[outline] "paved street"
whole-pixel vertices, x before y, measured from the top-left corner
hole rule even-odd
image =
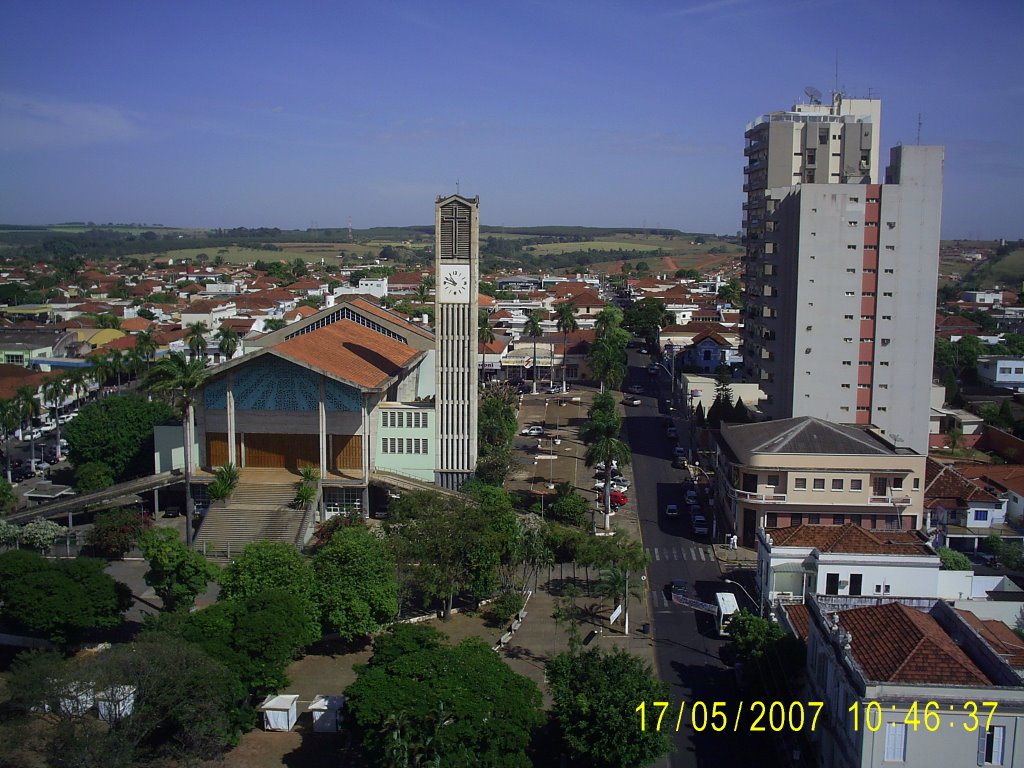
[[[721,662],[721,651],[726,642],[718,638],[713,617],[671,602],[667,588],[672,579],[681,578],[688,582],[691,597],[713,604],[715,592],[740,591],[721,581],[724,577],[709,536],[695,536],[690,532],[682,482],[688,477],[686,470],[672,467],[672,450],[677,444],[686,445],[690,434],[683,416],[668,412],[669,376],[663,371],[656,378],[647,372],[648,357],[631,350],[629,383],[644,384],[643,405],[626,408],[626,431],[632,449],[637,509],[645,548],[651,555],[649,596],[654,630],[654,647],[658,676],[669,684],[673,731],[680,702],[713,701],[729,701],[738,698],[734,671]],[[677,751],[658,765],[676,767],[749,765],[754,754],[758,766],[773,766],[774,745],[769,737],[755,738],[739,729],[736,733],[695,732],[688,727],[689,717],[685,715],[682,729],[673,736]],[[663,511],[668,503],[677,503],[681,512],[677,518],[666,518]],[[680,439],[668,438],[665,431],[670,418],[675,425]],[[738,593],[740,605],[749,607],[749,601]]]

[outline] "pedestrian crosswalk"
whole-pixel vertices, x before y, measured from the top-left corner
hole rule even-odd
[[[649,547],[645,548],[652,562],[687,560],[701,562],[710,562],[715,560],[714,552],[710,546],[696,544],[688,546],[683,545],[668,547]]]

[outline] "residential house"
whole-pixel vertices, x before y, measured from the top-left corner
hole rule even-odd
[[[984,488],[1006,500],[1006,520],[1019,525],[1024,519],[1024,466],[1015,464],[961,465],[956,469],[965,477],[984,484]]]
[[[993,356],[980,356],[977,361],[976,372],[979,380],[982,384],[992,387],[1003,387],[1019,393],[1024,391],[1024,357],[1014,356]]]
[[[921,526],[926,457],[909,448],[896,446],[870,425],[839,425],[810,416],[748,424],[723,424],[717,436],[717,501],[729,526],[739,534],[744,546],[754,546],[757,528],[771,529],[804,523],[840,525],[850,522],[871,529],[915,530]]]
[[[722,364],[731,368],[742,365],[742,354],[739,341],[734,335],[730,334],[734,338],[712,331],[706,331],[694,337],[690,345],[684,349],[681,356],[683,365],[697,368],[707,373],[714,373]]]
[[[977,552],[983,540],[992,534],[1011,540],[1023,541],[1024,537],[1006,522],[1008,496],[987,487],[983,480],[971,480],[951,465],[943,464],[929,458],[926,465],[926,476],[924,505],[926,512],[926,525],[930,531],[933,525],[937,532],[938,543],[962,552]]]

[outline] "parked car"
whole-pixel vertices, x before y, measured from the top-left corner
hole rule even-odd
[[[666,437],[674,440],[678,438],[678,434],[676,426],[670,426],[666,428]]]
[[[680,458],[685,459],[689,454],[689,450],[685,447],[678,445],[674,448],[673,453],[676,458]]]
[[[623,482],[613,479],[611,483],[611,488],[613,493],[625,493],[629,488],[628,483]],[[594,483],[594,490],[603,490],[605,486],[604,480],[599,480]]]
[[[638,406],[642,404],[642,400],[638,397],[634,396],[626,396],[623,401],[624,405],[629,406]]]
[[[689,487],[685,492],[685,498],[687,504],[698,504],[698,495],[696,489]]]
[[[35,472],[30,469],[30,468],[22,466],[17,468],[12,469],[12,483],[18,483],[35,476]]]
[[[707,519],[701,514],[691,515],[691,526],[692,530],[695,535],[707,535],[709,531],[709,527]]]
[[[547,389],[547,394],[560,394],[564,391],[561,384],[552,384]]]
[[[519,434],[525,436],[539,437],[544,435],[545,431],[543,427],[539,425],[533,425],[524,428]]]
[[[678,505],[674,503],[670,503],[666,505],[665,512],[666,517],[677,517],[679,513]]]
[[[613,505],[620,506],[624,505],[628,503],[628,498],[625,493],[612,490],[610,494],[610,500]]]
[[[636,383],[638,384],[633,384],[628,387],[627,391],[634,394],[644,394],[644,389],[643,385]]]

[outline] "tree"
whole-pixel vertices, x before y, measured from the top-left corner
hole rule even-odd
[[[42,389],[44,397],[55,417],[56,429],[56,452],[58,462],[62,458],[61,444],[61,432],[62,426],[60,417],[63,404],[72,393],[74,384],[72,379],[67,376],[58,376],[49,380],[44,384]]]
[[[205,336],[210,330],[204,321],[198,321],[188,325],[185,341],[189,348],[192,360],[196,360],[205,354],[208,345]]]
[[[51,520],[41,519],[36,519],[23,526],[21,532],[20,541],[29,547],[40,552],[44,552],[53,546],[57,538],[67,534],[68,529]]]
[[[657,338],[661,328],[674,321],[674,315],[668,312],[664,300],[653,298],[644,298],[630,304],[624,312],[622,324],[636,336],[644,338]]]
[[[223,326],[217,331],[218,349],[222,357],[226,360],[233,358],[238,348],[240,340],[237,332],[233,328]]]
[[[767,654],[772,643],[780,639],[785,633],[779,625],[745,610],[740,610],[733,617],[729,625],[731,644],[740,660],[745,661],[762,658]]]
[[[87,535],[87,542],[94,552],[103,557],[120,559],[138,542],[143,530],[143,522],[141,514],[136,510],[129,508],[117,508],[96,513],[93,524]]]
[[[513,463],[513,442],[517,426],[516,407],[518,395],[514,388],[506,384],[492,384],[483,388],[479,395],[478,418],[478,436],[479,454],[476,476],[484,482],[494,485],[501,485],[510,471]]]
[[[619,438],[621,431],[621,418],[616,414],[604,414],[594,418],[581,429],[581,436],[588,445],[584,458],[587,467],[603,465],[605,478],[610,478],[613,460],[621,467],[630,463],[632,454],[628,445]],[[605,519],[604,524],[605,531],[610,527],[611,502],[610,491],[611,483],[606,481],[603,494],[603,503]]]
[[[15,493],[11,484],[4,479],[0,478],[0,517],[1,517],[16,508],[19,498]]]
[[[284,328],[287,324],[283,318],[270,318],[264,321],[264,330],[269,333]]]
[[[588,357],[588,363],[592,374],[599,383],[601,392],[608,388],[614,389],[619,387],[625,378],[628,369],[626,359],[626,344],[629,338],[629,333],[617,328],[604,335],[599,336],[591,347]]]
[[[588,500],[574,491],[563,495],[559,495],[549,508],[551,520],[567,525],[581,527],[586,524],[586,515],[589,505]]]
[[[579,327],[576,317],[577,308],[576,303],[570,300],[563,302],[556,307],[556,327],[563,333],[562,372],[562,389],[565,390],[566,386],[566,376],[568,349],[567,339],[569,334],[577,331]]]
[[[739,278],[734,277],[729,280],[727,284],[720,287],[718,291],[718,298],[723,302],[728,304],[733,307],[738,308],[742,306],[742,299],[743,293],[741,284]]]
[[[580,654],[562,653],[547,663],[546,669],[553,706],[552,713],[571,763],[599,768],[629,768],[647,765],[667,753],[672,748],[668,729],[640,728],[633,706],[623,706],[623,701],[640,702],[665,701],[668,687],[657,679],[648,663],[620,649],[605,653],[595,649]]]
[[[401,563],[410,564],[415,571],[418,585],[426,595],[443,600],[445,619],[449,618],[455,594],[468,589],[478,596],[490,585],[496,586],[498,572],[505,543],[501,534],[507,528],[504,518],[514,513],[494,514],[464,499],[446,497],[430,490],[405,494],[390,506],[387,531],[397,558]]]
[[[609,598],[613,605],[623,599],[627,590],[630,596],[639,599],[642,595],[642,581],[634,576],[629,576],[629,571],[619,567],[615,566],[601,571],[599,581],[593,585],[594,593],[603,598]]]
[[[370,663],[357,669],[358,679],[345,690],[347,707],[355,737],[372,765],[435,765],[456,768],[485,765],[530,766],[526,751],[533,730],[543,723],[542,699],[535,683],[511,670],[484,642],[472,637],[453,647],[442,643],[443,635],[426,626],[399,625],[376,639]]]
[[[252,695],[259,696],[278,691],[289,683],[286,671],[288,664],[302,653],[305,648],[320,639],[320,628],[310,624],[306,606],[300,597],[281,589],[272,589],[244,598],[220,601],[202,610],[190,613],[179,631],[182,637],[201,646],[205,651],[228,666]]]
[[[538,368],[537,353],[537,340],[543,333],[540,323],[540,318],[538,310],[532,310],[527,313],[527,317],[523,332],[525,336],[533,339],[532,377],[532,393],[537,394],[537,372]]]
[[[377,632],[398,615],[398,586],[394,563],[384,541],[361,524],[336,530],[329,542],[315,553],[312,563],[315,580],[315,594],[323,625],[347,641]]]
[[[241,729],[251,727],[252,713],[244,701],[246,693],[235,675],[196,645],[172,636],[150,637],[128,644],[119,644],[83,659],[65,660],[52,653],[33,652],[20,655],[11,668],[11,702],[25,714],[46,702],[52,727],[46,730],[42,746],[32,741],[30,745],[51,758],[50,765],[74,765],[83,768],[125,768],[167,759],[188,764],[200,759],[213,758],[236,741]],[[107,727],[98,728],[95,717],[79,717],[58,704],[66,689],[82,686],[110,692],[126,687],[134,691],[133,707]]]
[[[35,445],[35,433],[33,427],[33,421],[41,414],[41,406],[37,398],[38,390],[33,386],[24,385],[17,388],[15,398],[20,417],[23,440],[27,424],[30,441],[30,466],[35,467],[36,456]]]
[[[140,395],[121,395],[109,397],[83,407],[76,419],[66,425],[65,433],[71,452],[71,459],[77,470],[83,470],[85,465],[96,462],[109,467],[113,482],[151,473],[153,464],[153,427],[173,418],[174,412],[167,404],[157,401],[150,401]]]
[[[140,547],[150,567],[144,577],[146,583],[153,588],[162,601],[165,610],[172,611],[182,607],[187,608],[193,604],[196,596],[206,591],[209,583],[216,580],[220,570],[200,554],[178,540],[176,532],[171,528],[153,528],[140,537]]]
[[[158,345],[156,341],[154,332],[150,330],[146,330],[136,334],[136,344],[135,348],[147,363],[154,361]]]
[[[964,554],[944,546],[937,549],[942,570],[967,571],[972,570],[971,562]]]
[[[75,469],[75,489],[81,493],[88,493],[103,490],[113,485],[115,481],[112,468],[103,462],[95,461],[79,465]]]
[[[183,441],[185,448],[185,468],[184,477],[186,501],[186,544],[191,546],[193,534],[194,501],[191,490],[194,458],[193,443],[194,404],[198,391],[202,387],[209,375],[203,360],[188,360],[182,352],[175,352],[163,358],[151,368],[146,378],[146,386],[153,391],[169,393],[178,400],[182,409],[182,419]]]
[[[496,336],[487,319],[487,314],[485,310],[481,310],[478,317],[478,329],[477,340],[479,345],[484,346],[490,344],[495,340]],[[481,349],[480,356],[480,372],[479,381],[483,382],[484,376],[485,353]]]
[[[0,430],[2,430],[4,441],[4,452],[6,468],[6,478],[8,483],[11,483],[12,479],[10,439],[17,428],[19,419],[16,405],[14,399],[4,399],[0,401]]]
[[[50,562],[38,554],[22,550],[13,550],[0,555],[0,615],[18,629],[63,646],[75,642],[88,630],[113,628],[121,623],[123,614],[132,603],[130,589],[103,572],[103,561],[87,558]]]

